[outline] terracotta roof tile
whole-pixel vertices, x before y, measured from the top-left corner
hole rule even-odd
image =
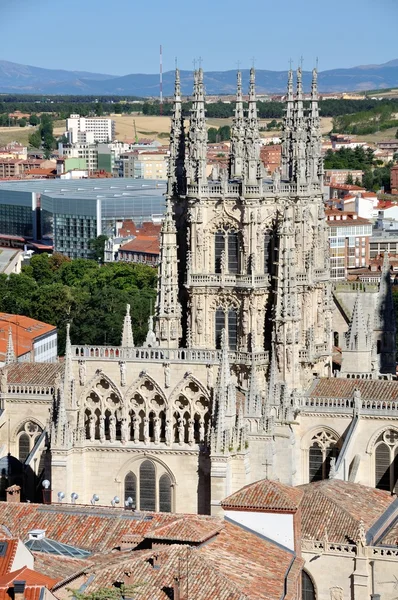
[[[14,384],[37,385],[46,386],[52,386],[58,373],[62,373],[65,365],[58,363],[15,363],[3,368],[7,373],[7,384]]]
[[[57,579],[51,578],[46,575],[30,569],[25,566],[10,573],[0,576],[0,588],[7,587],[13,584],[14,581],[18,580],[22,580],[26,582],[26,586],[44,586],[50,589],[57,583]]]
[[[320,540],[325,536],[325,527],[330,542],[339,543],[356,542],[360,520],[363,520],[366,530],[370,528],[391,504],[395,499],[390,493],[358,484],[334,479],[328,479],[321,481],[304,485],[297,487],[305,493],[301,504],[302,518],[302,534],[303,538],[315,539]]]
[[[202,543],[219,533],[223,527],[223,523],[212,518],[200,517],[192,517],[188,518],[184,517],[173,522],[151,530],[145,537],[158,540],[167,540],[177,542],[181,542]]]
[[[0,557],[0,577],[10,572],[17,550],[18,544],[19,539],[13,539],[7,538],[9,539],[1,539],[0,542],[2,544],[6,544],[6,547],[4,555]]]
[[[159,255],[160,251],[159,237],[147,236],[139,236],[123,245],[119,248],[119,252],[127,251],[132,252],[140,252],[154,254]]]
[[[315,382],[309,393],[309,398],[333,398],[352,399],[355,388],[360,389],[362,400],[398,400],[398,380],[368,380],[356,379],[334,378],[321,378]]]
[[[264,510],[287,511],[289,512],[296,511],[300,504],[303,494],[299,489],[271,480],[264,479],[257,482],[250,484],[239,490],[222,501],[221,505],[225,510],[232,509],[241,509],[246,510],[251,509]]]

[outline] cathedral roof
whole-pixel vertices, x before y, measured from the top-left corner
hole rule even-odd
[[[355,388],[358,388],[361,393],[362,400],[398,400],[398,380],[381,380],[359,379],[331,378],[323,378],[315,381],[308,395],[312,398],[337,398],[348,399],[352,398]]]
[[[223,527],[223,523],[213,518],[200,517],[196,518],[192,517],[187,520],[185,516],[173,522],[153,529],[144,537],[151,539],[197,543],[202,543],[220,532]]]
[[[54,384],[57,374],[62,374],[63,370],[63,364],[57,363],[14,363],[6,366],[7,376],[7,383],[10,384],[36,385],[45,386],[50,386]]]
[[[234,493],[222,501],[221,506],[226,510],[236,509],[241,510],[283,511],[290,512],[296,511],[300,505],[303,494],[301,490],[281,483],[277,481],[264,479],[248,485]]]
[[[362,520],[366,532],[372,526],[389,507],[395,498],[388,492],[359,484],[335,479],[327,479],[320,481],[303,485],[297,488],[305,493],[301,504],[302,518],[302,538],[320,540],[326,537],[333,543],[353,543],[357,540],[360,521]]]

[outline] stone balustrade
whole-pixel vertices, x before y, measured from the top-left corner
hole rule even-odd
[[[183,361],[187,363],[219,364],[221,356],[221,351],[217,350],[209,350],[185,348],[176,349],[164,348],[147,348],[143,347],[133,348],[125,348],[113,346],[80,346],[74,345],[72,348],[72,355],[74,359],[83,360],[109,360],[139,362],[146,363],[150,362],[171,363],[179,363]],[[250,353],[236,351],[238,352],[229,352],[229,359],[231,363],[240,364],[251,364],[253,359],[256,364],[267,364],[269,360],[268,352],[262,352]]]
[[[315,412],[324,413],[343,413],[352,414],[354,407],[354,402],[352,398],[314,397],[300,397],[300,408],[302,413],[308,412],[311,413]],[[398,402],[393,400],[370,400],[360,399],[359,412],[364,415],[368,414],[372,415],[376,414],[381,415],[398,415]]]
[[[335,543],[324,540],[318,540],[302,539],[301,546],[302,551],[317,554],[328,554],[351,555],[357,555],[357,544],[341,543]],[[364,553],[368,558],[378,558],[376,557],[385,558],[398,559],[398,548],[394,547],[365,546]]]
[[[188,272],[186,286],[230,286],[238,288],[249,288],[266,287],[269,285],[270,279],[268,274],[253,275],[249,274],[233,274],[225,273],[219,274],[215,273],[209,274],[193,274]]]
[[[309,195],[315,193],[321,193],[322,189],[319,183],[306,184],[284,183],[277,184],[260,181],[260,184],[247,184],[244,182],[235,183],[209,182],[206,184],[194,184],[188,185],[187,197],[220,197],[224,196],[229,197],[242,197],[253,198],[269,196]]]
[[[53,396],[54,392],[54,387],[52,386],[28,385],[24,384],[8,384],[6,394],[3,391],[3,395],[18,395],[22,394],[25,395],[29,395],[33,397]]]

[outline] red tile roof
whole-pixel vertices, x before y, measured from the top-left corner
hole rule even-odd
[[[360,389],[362,400],[398,400],[398,380],[370,380],[356,379],[334,378],[320,378],[322,379],[316,380],[309,393],[309,398],[337,398],[348,399],[352,398],[355,388]]]
[[[213,518],[200,517],[196,518],[192,517],[188,519],[184,517],[171,523],[153,529],[145,536],[147,539],[164,540],[179,542],[201,543],[213,537],[223,529],[223,523]]]
[[[226,510],[230,509],[276,511],[295,512],[299,507],[303,494],[299,489],[271,480],[264,479],[248,485],[239,490],[222,501],[221,506]]]
[[[123,251],[138,253],[144,253],[156,255],[159,255],[160,249],[159,239],[151,236],[139,236],[123,245],[119,247],[119,252],[125,252]]]
[[[41,573],[31,570],[25,566],[10,573],[0,576],[0,589],[6,586],[9,587],[16,580],[20,581],[21,580],[26,582],[26,586],[35,585],[45,586],[49,589],[54,586],[57,580],[49,577]]]
[[[302,513],[302,534],[303,538],[315,539],[319,540],[325,537],[325,528],[330,542],[340,543],[355,542],[358,535],[359,524],[362,519],[366,531],[374,524],[395,499],[389,492],[365,486],[360,484],[334,479],[328,479],[321,481],[299,486],[304,493],[301,509]]]
[[[57,363],[14,363],[2,368],[7,371],[7,384],[14,384],[37,385],[46,386],[50,386],[54,385],[57,374],[62,374],[64,368],[63,364]]]
[[[8,573],[9,573],[16,555],[18,544],[19,539],[6,538],[8,539],[0,539],[1,544],[7,544],[6,549],[4,555],[0,557],[0,577]]]

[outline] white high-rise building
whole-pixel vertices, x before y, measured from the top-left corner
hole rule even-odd
[[[115,123],[112,119],[100,118],[90,118],[82,117],[78,114],[71,114],[69,118],[66,121],[67,136],[70,143],[83,143],[106,142],[114,141],[115,136]]]

